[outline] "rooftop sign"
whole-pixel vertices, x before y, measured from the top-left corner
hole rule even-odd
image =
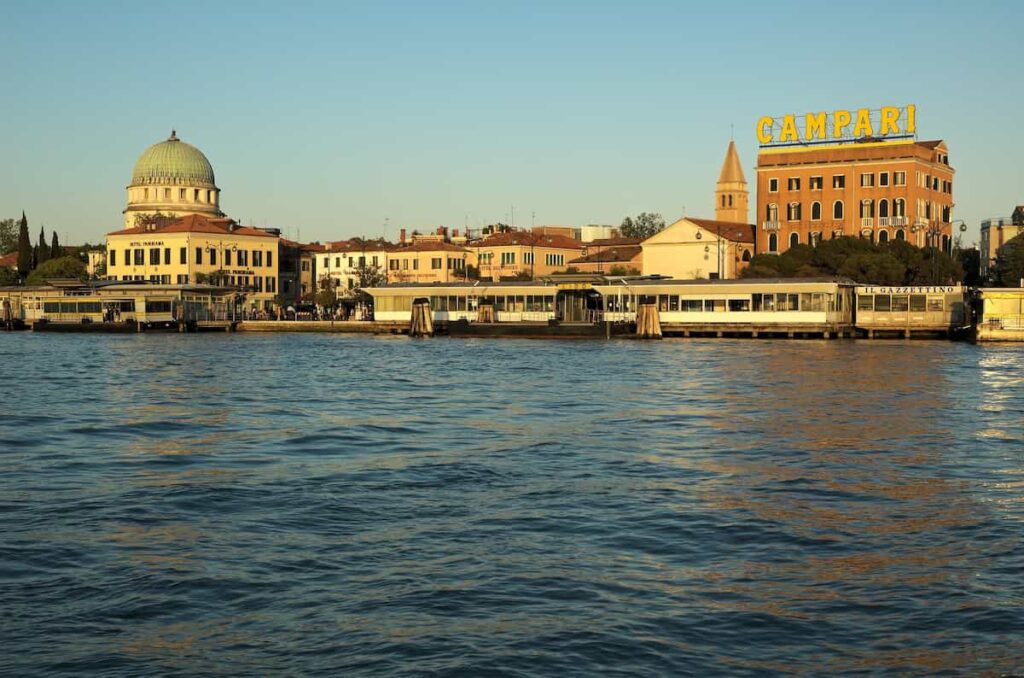
[[[916,106],[911,104],[904,107],[883,107],[879,109],[838,110],[831,112],[806,113],[802,115],[788,114],[778,118],[764,116],[758,120],[756,128],[757,137],[761,147],[806,146],[830,143],[840,143],[912,138],[916,135]]]

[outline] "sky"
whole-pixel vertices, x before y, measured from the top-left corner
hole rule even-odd
[[[459,228],[514,221],[515,226],[613,224],[640,212],[713,217],[715,183],[731,133],[752,185],[757,151],[755,124],[760,116],[916,104],[919,139],[945,139],[955,169],[954,216],[970,225],[965,241],[975,240],[981,218],[1008,215],[1024,198],[1024,146],[1019,123],[1024,104],[1024,73],[1018,51],[1024,3],[1010,1],[866,3],[791,2],[493,2],[339,2],[59,2],[51,0],[0,0],[0,218],[27,213],[31,228],[57,229],[64,243],[101,242],[105,233],[120,228],[132,168],[141,151],[177,130],[179,137],[203,150],[214,168],[224,211],[244,223],[281,228],[287,236],[305,241],[384,235],[395,240],[399,229]]]

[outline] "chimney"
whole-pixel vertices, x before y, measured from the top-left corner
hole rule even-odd
[[[399,243],[404,245],[406,241],[406,230],[407,229],[404,228],[400,229],[399,239]]]
[[[453,229],[452,233],[452,237],[454,238],[458,238],[459,236],[459,229]]]
[[[438,226],[436,231],[436,235],[444,235],[444,227],[442,226]]]

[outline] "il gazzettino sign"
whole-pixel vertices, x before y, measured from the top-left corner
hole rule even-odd
[[[800,146],[913,138],[916,134],[916,105],[909,104],[902,107],[886,106],[876,109],[863,108],[854,110],[840,110],[778,116],[763,116],[757,121],[756,132],[761,148],[793,146]]]

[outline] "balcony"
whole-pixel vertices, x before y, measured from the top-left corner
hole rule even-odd
[[[879,227],[886,227],[890,225],[890,218],[888,217],[879,217],[878,219],[878,223]]]
[[[762,227],[764,231],[776,231],[780,230],[780,222],[776,221],[764,221]]]
[[[904,216],[895,216],[891,218],[891,226],[907,226],[907,218]]]
[[[862,227],[869,228],[873,227],[873,223],[874,221],[873,217],[861,217]]]

